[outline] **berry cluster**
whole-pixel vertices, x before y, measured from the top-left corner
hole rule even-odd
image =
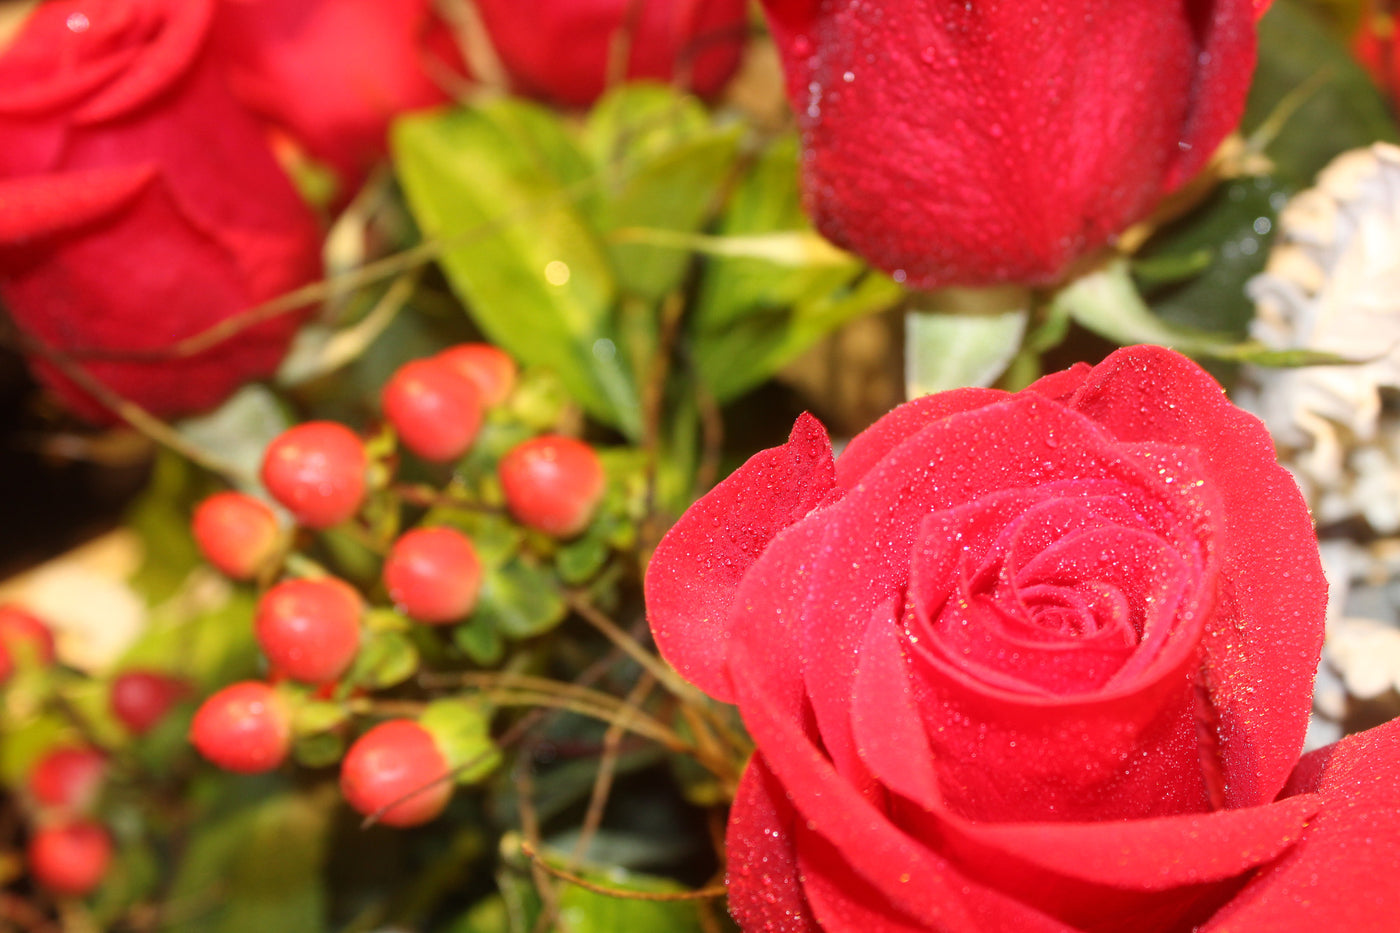
[[[25,859],[32,878],[51,893],[63,897],[83,897],[95,890],[104,880],[113,856],[112,836],[97,814],[109,768],[109,753],[85,740],[77,742],[65,739],[42,750],[28,770],[23,793],[30,830]],[[189,690],[184,681],[156,671],[133,669],[119,673],[112,679],[107,697],[111,714],[133,736],[141,736],[154,728]],[[55,664],[55,642],[51,627],[34,613],[10,603],[0,605],[0,689],[6,686],[22,670],[45,670]]]
[[[191,743],[210,761],[229,772],[256,773],[275,769],[291,756],[318,765],[341,759],[341,789],[352,808],[386,825],[411,826],[431,820],[448,805],[454,781],[480,775],[495,753],[486,734],[487,714],[475,704],[445,708],[430,697],[394,697],[395,704],[417,703],[421,716],[386,718],[373,693],[402,685],[415,673],[422,648],[440,659],[458,639],[442,642],[432,632],[468,628],[503,561],[534,568],[589,530],[601,508],[608,483],[601,458],[590,445],[557,433],[538,434],[508,410],[519,376],[511,358],[488,344],[462,344],[400,366],[379,395],[386,431],[365,438],[340,423],[314,420],[293,426],[274,438],[265,450],[260,477],[272,503],[243,492],[218,492],[197,506],[192,525],[196,541],[209,563],[234,580],[257,582],[261,589],[252,625],[267,666],[267,679],[235,682],[205,699],[190,728]],[[378,574],[331,572],[319,532],[354,540],[376,558]],[[441,486],[394,479],[401,471],[394,441],[430,475],[453,462],[452,476]],[[360,713],[374,723],[340,753]],[[484,522],[492,529],[484,557],[476,540]],[[503,558],[501,540],[513,550]]]

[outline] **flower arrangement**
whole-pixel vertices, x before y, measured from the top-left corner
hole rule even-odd
[[[551,0],[17,0],[0,6],[0,337],[0,387],[16,387],[0,468],[15,471],[0,551],[0,915],[17,930],[750,933],[1391,930],[1400,908],[1400,547],[1394,436],[1396,149],[1387,9],[1321,0],[934,2]],[[128,488],[93,501],[85,481]]]

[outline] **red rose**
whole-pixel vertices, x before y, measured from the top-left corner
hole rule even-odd
[[[737,69],[746,31],[746,0],[475,0],[496,51],[521,92],[574,106],[588,106],[606,90],[615,55],[624,55],[625,68],[616,77],[669,81],[677,79],[703,96],[716,93]]]
[[[462,68],[449,31],[431,12],[432,0],[222,0],[216,21],[215,42],[231,59],[231,82],[235,93],[246,106],[297,141],[310,155],[336,168],[347,194],[357,188],[370,168],[386,153],[386,126],[399,112],[442,104],[448,97],[441,81]]]
[[[1255,58],[1256,0],[1063,0],[962,2],[849,3],[832,0],[763,0],[804,137],[804,185],[807,207],[823,234],[918,288],[1003,282],[1050,284],[1073,262],[1149,212],[1204,164],[1241,116]]]
[[[318,276],[320,239],[315,220],[271,155],[263,130],[229,95],[218,61],[207,55],[206,38],[214,10],[212,0],[108,0],[102,4],[58,0],[38,5],[0,61],[0,298],[19,326],[56,349],[72,352],[93,376],[124,396],[162,415],[209,408],[242,383],[274,370],[296,323],[287,317],[242,332],[197,356],[151,360],[177,342]],[[35,370],[75,410],[98,421],[111,416],[49,363],[36,359]]]
[[[657,549],[645,581],[651,625],[664,656],[715,698],[737,703],[757,747],[734,801],[728,838],[731,909],[745,930],[917,931],[1106,931],[1383,929],[1394,923],[1400,892],[1388,879],[1400,858],[1400,730],[1395,722],[1298,760],[1322,636],[1325,589],[1308,512],[1259,422],[1231,406],[1213,381],[1188,360],[1162,348],[1139,347],[1045,378],[1019,394],[971,388],[924,397],[898,408],[851,442],[838,461],[816,420],[803,416],[786,445],[757,455],[686,513]]]

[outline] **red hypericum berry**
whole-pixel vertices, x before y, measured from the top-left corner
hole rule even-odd
[[[383,566],[383,578],[391,600],[406,614],[417,621],[428,624],[447,624],[461,619],[470,613],[476,602],[481,582],[481,566],[470,540],[455,529],[445,527],[416,528],[400,536],[392,546]]]
[[[153,671],[130,670],[117,675],[112,683],[109,699],[112,713],[133,734],[140,735],[149,731],[161,721],[172,706],[191,692],[190,684],[182,679]]]
[[[273,440],[265,453],[261,474],[262,481],[273,497],[290,511],[301,525],[314,529],[329,528],[352,517],[362,505],[366,490],[367,455],[360,438],[343,425],[334,422],[316,421],[294,426]]]
[[[560,538],[567,538],[579,533],[589,524],[604,492],[605,474],[596,452],[587,444],[566,436],[546,435],[522,443],[511,450],[500,462],[498,469],[508,508],[513,516],[522,524]]]
[[[359,738],[349,749],[342,763],[340,783],[343,794],[351,806],[363,815],[369,816],[388,806],[378,817],[378,822],[397,827],[415,826],[432,820],[445,808],[452,794],[452,780],[447,778],[448,764],[429,732],[416,722],[409,720],[392,720],[376,726]]]
[[[276,768],[286,757],[291,741],[290,712],[271,686],[258,681],[243,681],[225,688],[206,699],[195,714],[189,738],[204,757],[225,770],[246,774],[260,773]]]
[[[256,638],[271,665],[291,679],[310,684],[323,684],[338,679],[352,663],[360,643],[360,621],[364,607],[359,594],[353,587],[335,577],[286,580],[269,589],[258,602],[255,619]]]
[[[73,819],[46,824],[36,829],[28,844],[27,861],[31,874],[40,885],[57,894],[81,897],[96,889],[105,876],[112,857],[112,844],[109,834],[103,826],[91,820]]]
[[[30,792],[35,801],[42,806],[81,812],[91,809],[101,789],[108,762],[104,754],[90,747],[58,747],[49,750],[35,764],[29,773],[28,784]]]
[[[55,650],[52,631],[41,619],[14,604],[0,605],[0,683],[9,678],[13,672],[18,658],[24,658],[30,663],[45,667],[53,662]]]
[[[434,358],[410,361],[399,368],[384,387],[381,398],[384,414],[394,428],[404,446],[423,459],[434,462],[444,462],[457,459],[469,448],[480,427],[484,407],[475,384],[449,365]]]
[[[483,404],[488,407],[499,404],[508,396],[514,387],[517,374],[516,365],[512,358],[494,345],[483,343],[463,343],[448,348],[440,352],[435,358],[449,365],[476,385]]]
[[[269,506],[254,497],[233,490],[213,494],[201,502],[194,512],[192,526],[194,537],[206,560],[227,576],[237,580],[250,580],[278,549],[279,525],[275,514]]]

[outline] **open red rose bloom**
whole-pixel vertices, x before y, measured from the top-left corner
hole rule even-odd
[[[1136,347],[1043,379],[1018,394],[971,388],[921,398],[895,410],[852,441],[837,461],[818,422],[804,415],[785,446],[760,453],[687,512],[657,549],[645,581],[653,631],[665,658],[709,695],[737,704],[757,747],[734,801],[728,835],[731,910],[745,930],[956,931],[1390,929],[1400,898],[1387,876],[1400,860],[1400,727],[1394,722],[1299,759],[1323,629],[1325,589],[1309,514],[1259,422],[1234,407],[1196,364],[1162,348]]]

